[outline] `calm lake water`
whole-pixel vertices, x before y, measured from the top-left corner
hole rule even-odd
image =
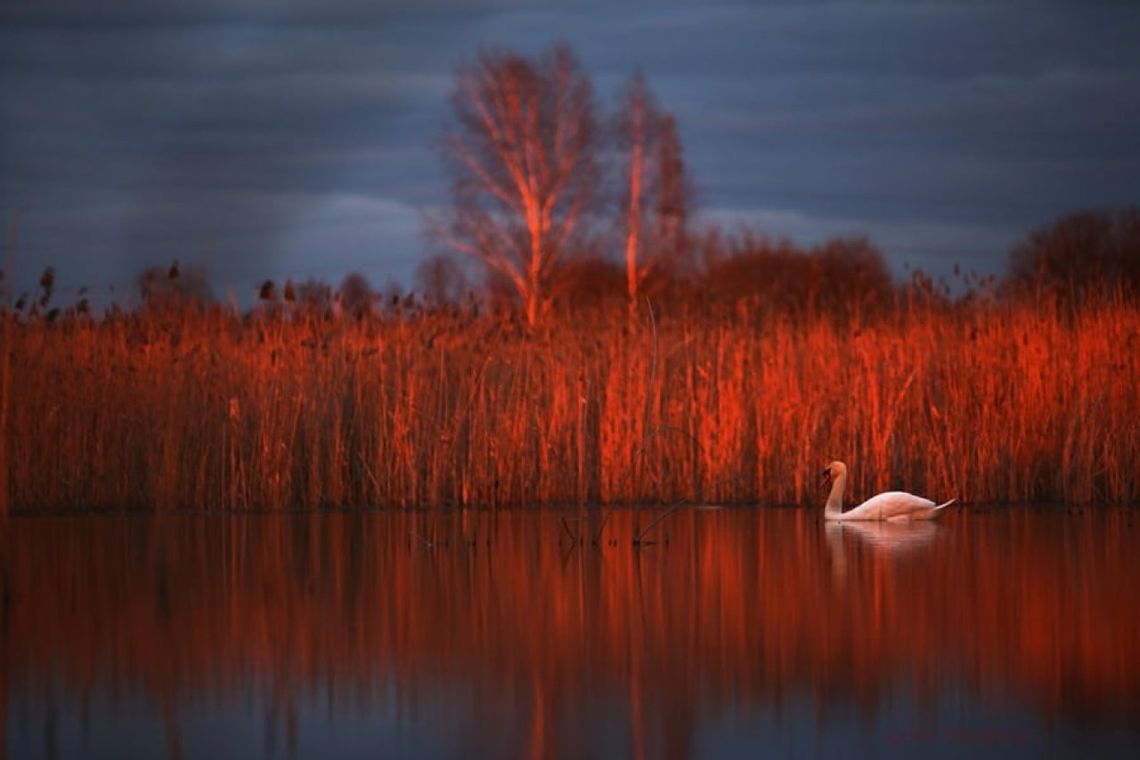
[[[660,510],[531,511],[223,516],[17,517],[0,524],[0,740],[9,757],[563,757],[567,758],[817,756],[1140,756],[1140,510],[959,509],[939,524],[825,526],[817,509],[678,509],[650,527]]]

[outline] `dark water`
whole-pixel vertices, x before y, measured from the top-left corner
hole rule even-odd
[[[0,525],[0,724],[8,757],[714,757],[874,755],[1140,757],[1140,512],[1119,510],[959,510],[939,524],[825,526],[816,510],[675,510],[633,543],[658,512],[547,512],[14,518]]]

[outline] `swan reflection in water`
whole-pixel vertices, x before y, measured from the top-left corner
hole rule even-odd
[[[839,583],[845,582],[847,575],[847,544],[853,544],[862,551],[891,559],[920,554],[933,545],[941,534],[947,530],[935,522],[924,520],[909,522],[848,522],[826,521],[824,525],[827,543],[831,557],[833,577]]]

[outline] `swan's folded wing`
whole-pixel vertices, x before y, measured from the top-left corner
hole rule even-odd
[[[892,491],[879,494],[866,501],[852,512],[857,511],[868,519],[888,519],[909,514],[913,512],[932,509],[935,505],[933,501],[906,492]]]

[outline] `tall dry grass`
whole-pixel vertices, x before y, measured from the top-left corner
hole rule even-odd
[[[1140,453],[1140,306],[1108,297],[1073,312],[1026,303],[904,301],[865,320],[784,316],[741,308],[735,314],[663,313],[630,329],[622,315],[558,319],[540,331],[527,332],[505,318],[441,312],[334,320],[301,311],[241,316],[219,309],[159,310],[31,321],[5,314],[7,493],[14,510],[136,507],[249,509],[352,505],[599,503],[695,500],[714,502],[809,502],[818,499],[814,475],[829,460],[842,457],[851,466],[853,499],[892,487],[972,501],[1133,502],[1140,494],[1136,466]]]

